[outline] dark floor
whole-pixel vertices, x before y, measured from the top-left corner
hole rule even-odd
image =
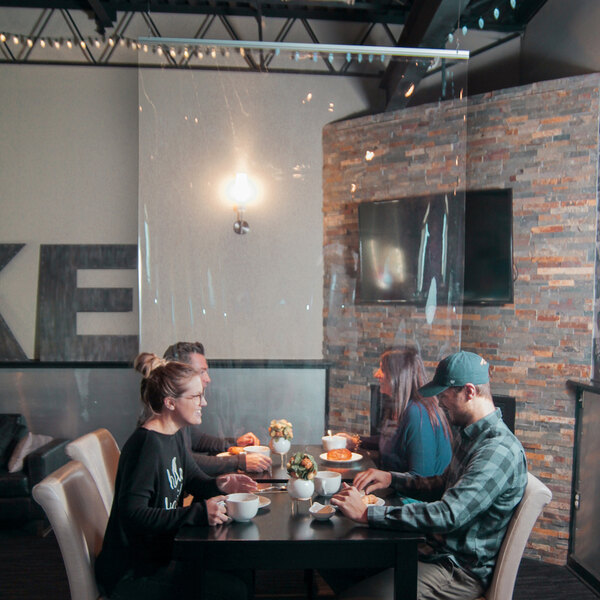
[[[10,530],[0,530],[0,600],[70,600],[67,580],[59,549],[53,534],[41,537],[20,529]],[[514,600],[561,600],[575,598],[579,600],[595,600],[599,597],[565,567],[545,564],[529,559],[523,559],[515,587]],[[256,598],[299,600],[306,597],[303,571],[261,571],[256,574]],[[318,598],[333,599],[333,594],[323,580],[317,577],[315,583]]]

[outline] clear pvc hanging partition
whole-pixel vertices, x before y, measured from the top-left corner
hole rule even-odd
[[[199,341],[204,343],[212,377],[203,427],[211,434],[234,436],[251,428],[266,443],[270,419],[289,418],[299,443],[317,443],[326,428],[368,433],[372,383],[382,350],[391,345],[412,345],[420,351],[431,375],[438,359],[460,348],[463,274],[465,163],[467,118],[465,85],[452,77],[452,67],[430,58],[350,55],[346,53],[281,51],[160,43],[151,49],[189,67],[139,69],[139,132],[140,349],[160,354],[175,341]],[[381,113],[385,98],[379,86],[381,72],[396,65],[400,73],[422,68],[437,91],[435,102]],[[325,75],[346,64],[346,76]],[[400,82],[397,94],[418,93]],[[290,63],[312,73],[289,73]],[[248,63],[260,66],[261,72],[247,72]],[[372,71],[358,75],[365,63]]]

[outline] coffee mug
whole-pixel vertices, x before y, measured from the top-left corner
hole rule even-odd
[[[325,496],[333,495],[340,489],[341,483],[341,474],[334,471],[319,471],[314,478],[315,490],[318,495]]]
[[[236,521],[242,522],[251,520],[257,513],[259,505],[259,498],[257,495],[249,493],[236,493],[227,495],[225,501],[227,509],[227,515]]]
[[[344,448],[346,447],[346,438],[337,434],[332,436],[322,436],[322,442],[324,450],[327,451]]]

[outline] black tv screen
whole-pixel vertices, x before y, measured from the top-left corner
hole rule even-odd
[[[512,258],[512,190],[467,191],[466,195],[441,194],[359,204],[360,269],[358,291],[359,301],[364,303],[453,304],[505,304],[513,301]]]

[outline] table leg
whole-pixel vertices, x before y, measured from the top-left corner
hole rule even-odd
[[[394,573],[394,600],[416,600],[417,594],[418,560],[417,541],[410,544],[403,543],[396,546],[396,561]]]

